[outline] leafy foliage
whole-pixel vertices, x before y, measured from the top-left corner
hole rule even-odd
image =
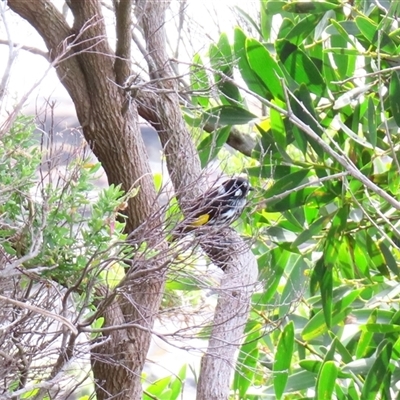
[[[0,235],[1,243],[8,256],[22,258],[24,268],[30,269],[40,267],[44,276],[52,279],[63,285],[73,285],[84,275],[86,280],[97,277],[105,267],[102,263],[117,252],[113,245],[125,238],[123,232],[125,224],[118,219],[124,203],[133,193],[125,195],[119,187],[111,186],[103,190],[93,200],[93,181],[101,164],[92,164],[88,159],[79,157],[69,163],[63,171],[61,166],[47,168],[46,155],[40,148],[40,144],[33,134],[34,123],[26,118],[19,118],[9,133],[2,138],[0,170],[1,200],[1,218]]]
[[[400,34],[396,23],[400,10],[399,2],[356,1],[344,4],[336,0],[299,2],[261,0],[261,21],[255,21],[246,15],[258,38],[249,37],[241,28],[236,28],[229,47],[225,34],[210,49],[211,78],[220,89],[219,99],[201,97],[197,116],[190,121],[200,127],[211,116],[219,128],[204,141],[209,161],[217,156],[225,139],[223,129],[254,121],[254,108],[250,112],[243,98],[258,102],[260,111],[255,126],[260,145],[255,149],[247,171],[260,196],[252,218],[252,231],[258,234],[254,249],[265,288],[254,295],[253,309],[239,357],[233,388],[240,398],[253,399],[311,397],[321,399],[395,398],[400,394],[396,384],[400,372],[398,357],[400,342],[398,338],[399,220],[399,110],[400,88],[398,69]],[[237,73],[245,84],[237,84],[239,93],[221,82],[232,84]],[[197,82],[206,82],[204,70],[198,69]],[[232,108],[236,107],[236,118],[226,119]],[[209,80],[202,88],[214,84]],[[195,63],[199,64],[200,56],[196,55]]]

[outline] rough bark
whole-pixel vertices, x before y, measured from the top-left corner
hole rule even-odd
[[[258,269],[256,260],[247,244],[231,229],[221,234],[207,237],[203,244],[203,248],[212,260],[223,269],[225,273],[219,289],[219,298],[215,313],[207,353],[202,357],[201,367],[197,389],[197,400],[206,400],[210,399],[225,400],[229,398],[230,380],[235,363],[235,356],[236,352],[243,341],[243,332],[249,315],[251,296],[254,290],[254,286],[257,280]]]
[[[149,65],[150,78],[154,80],[154,84],[159,90],[154,98],[152,108],[154,120],[153,124],[159,135],[163,148],[169,173],[175,189],[182,201],[194,199],[202,190],[201,185],[198,181],[201,175],[201,170],[199,158],[191,137],[186,127],[180,110],[177,83],[166,51],[165,10],[169,3],[163,1],[161,6],[155,2],[145,0],[138,2],[136,14],[143,28],[148,56],[150,60]]]
[[[151,239],[163,247],[158,230],[161,225],[160,217],[157,218],[156,194],[147,156],[137,122],[137,109],[134,103],[127,108],[128,100],[126,93],[116,84],[123,82],[129,72],[129,46],[124,36],[117,46],[120,58],[115,63],[115,55],[109,47],[99,0],[72,0],[68,2],[74,17],[74,24],[72,29],[51,2],[47,0],[28,1],[22,0],[10,0],[8,4],[12,10],[28,21],[39,33],[45,42],[52,60],[57,60],[63,53],[62,60],[55,65],[58,76],[73,100],[85,139],[91,146],[94,153],[102,164],[107,175],[109,183],[120,184],[126,192],[135,184],[140,186],[139,194],[130,200],[126,212],[128,219],[127,230],[136,233],[137,239],[144,231],[136,229],[146,223],[146,231],[153,227]],[[118,297],[105,312],[105,326],[132,322],[142,325],[143,329],[129,329],[111,332],[106,342],[92,353],[92,362],[98,400],[109,398],[120,399],[141,399],[141,373],[151,338],[150,331],[159,307],[163,285],[163,273],[129,284],[123,296]],[[130,20],[120,13],[130,8],[128,0],[119,4],[117,15],[119,30],[126,28]],[[153,267],[159,260],[154,260],[149,267]]]

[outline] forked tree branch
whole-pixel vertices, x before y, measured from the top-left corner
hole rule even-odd
[[[222,243],[222,254],[225,273],[212,326],[211,336],[207,352],[203,359],[197,391],[197,400],[226,400],[229,396],[230,377],[232,373],[236,351],[240,345],[249,310],[252,290],[257,278],[257,264],[254,256],[248,247],[236,233],[227,230],[220,233],[210,247],[204,244],[204,248],[214,262],[221,264],[221,251],[215,252],[215,244]],[[181,206],[187,200],[192,200],[205,189],[199,180],[201,175],[199,159],[193,142],[181,115],[175,75],[170,66],[165,44],[164,12],[161,13],[157,3],[150,0],[144,0],[141,4],[140,14],[148,52],[156,71],[150,70],[150,74],[156,88],[154,95],[156,99],[154,107],[150,110],[154,119],[153,125],[157,130],[165,152],[167,165],[176,193],[181,194],[184,189],[186,194],[180,197]]]

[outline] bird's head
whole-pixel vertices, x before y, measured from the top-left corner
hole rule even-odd
[[[223,182],[221,186],[224,190],[224,194],[228,194],[238,199],[242,199],[246,197],[250,191],[254,190],[250,185],[247,179],[240,177],[236,177],[230,179]]]

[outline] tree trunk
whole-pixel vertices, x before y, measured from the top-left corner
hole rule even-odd
[[[126,31],[130,23],[130,0],[115,1],[118,40],[115,57],[108,44],[99,0],[72,0],[68,2],[74,17],[73,30],[49,0],[8,0],[10,8],[31,23],[45,41],[59,77],[72,98],[85,138],[102,164],[110,183],[119,184],[127,191],[135,184],[140,186],[139,194],[130,200],[126,212],[128,219],[128,229],[134,240],[148,243],[150,248],[157,248],[159,254],[165,254],[152,260],[135,260],[134,271],[152,268],[153,272],[142,274],[140,279],[131,280],[127,276],[127,283],[104,312],[105,326],[130,325],[127,329],[112,330],[92,352],[91,357],[98,400],[109,398],[118,399],[141,399],[141,374],[150,342],[152,326],[160,304],[163,287],[166,249],[161,230],[162,222],[145,149],[137,124],[137,106],[120,87],[129,74],[130,40]],[[148,97],[152,125],[156,128],[163,146],[170,175],[181,204],[194,198],[207,188],[201,181],[200,162],[194,145],[181,115],[176,83],[165,49],[165,25],[164,12],[168,2],[140,0],[136,4],[137,17],[143,28],[148,54],[149,73],[156,91]],[[223,240],[223,266],[226,272],[217,308],[207,355],[203,358],[198,391],[198,399],[227,399],[234,355],[239,345],[248,313],[251,290],[257,267],[253,256],[242,240],[228,230],[215,241]],[[204,248],[215,263],[221,263],[221,251],[215,252],[215,247],[204,244]]]
[[[202,243],[203,248],[214,262],[224,268],[226,274],[222,282],[220,294],[212,327],[212,332],[207,353],[203,356],[197,391],[197,400],[221,400],[229,398],[230,378],[233,370],[235,354],[242,341],[242,335],[248,316],[252,291],[257,278],[257,263],[250,249],[238,235],[227,230],[214,238],[208,237],[206,243]],[[142,24],[146,42],[148,57],[152,57],[149,65],[150,75],[160,90],[156,98],[157,121],[153,121],[153,126],[157,129],[165,151],[168,170],[181,202],[189,201],[205,188],[200,179],[201,175],[199,158],[190,135],[181,116],[177,87],[165,48],[165,19],[157,3],[150,0],[145,0],[140,3],[139,13],[142,17]],[[217,243],[222,243],[220,249]]]
[[[68,3],[73,13],[74,23],[72,31],[62,16],[50,1],[42,0],[33,1],[11,0],[7,2],[12,10],[28,21],[39,33],[45,42],[56,68],[58,76],[73,100],[84,137],[103,166],[110,184],[121,184],[126,192],[134,185],[140,185],[139,194],[130,200],[126,212],[128,218],[127,229],[146,240],[161,243],[161,216],[157,209],[156,194],[147,155],[139,129],[136,105],[132,102],[127,112],[127,105],[130,100],[124,91],[118,87],[117,82],[121,83],[130,69],[129,50],[120,43],[117,48],[126,59],[115,62],[115,56],[108,44],[100,2],[96,0],[72,0]],[[93,370],[98,400],[109,398],[118,399],[140,399],[142,391],[141,384],[141,374],[151,338],[151,329],[160,304],[164,280],[163,272],[140,281],[130,282],[124,293],[106,310],[104,327],[128,322],[142,325],[143,329],[132,328],[111,332],[104,345],[95,348],[92,354]],[[156,266],[162,260],[154,260],[141,268]],[[127,1],[118,3],[127,11]],[[121,9],[119,14],[122,19],[127,15]],[[128,22],[120,20],[121,30]],[[151,237],[145,237],[144,232],[151,232]],[[141,225],[141,231],[136,230]]]

